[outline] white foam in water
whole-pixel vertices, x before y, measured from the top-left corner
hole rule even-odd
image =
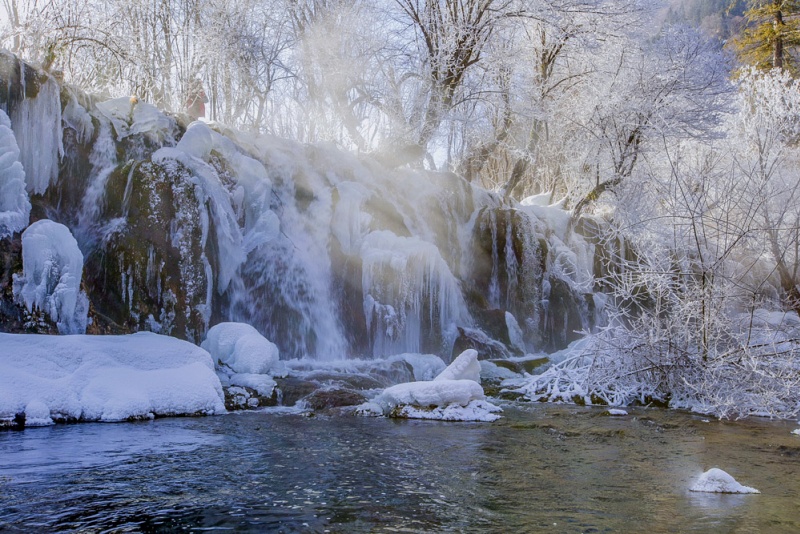
[[[74,237],[66,226],[49,220],[40,220],[29,226],[22,234],[23,275],[14,275],[13,293],[16,299],[22,301],[30,313],[36,310],[44,311],[57,325],[59,332],[63,334],[85,333],[88,311],[88,299],[80,289],[83,266],[83,256]]]
[[[16,105],[11,115],[11,121],[20,153],[20,159],[26,174],[27,189],[30,193],[39,194],[45,193],[49,186],[57,181],[58,177],[60,157],[63,155],[60,87],[52,78],[48,78],[40,87],[36,97],[24,99]]]
[[[4,111],[0,108],[0,239],[21,231],[28,225],[31,207],[26,189],[25,172],[19,160],[20,152],[11,125],[10,120]]]

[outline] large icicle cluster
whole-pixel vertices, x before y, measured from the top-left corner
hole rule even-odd
[[[28,225],[31,207],[26,189],[25,172],[19,160],[20,153],[9,118],[4,111],[0,110],[0,239],[21,231]]]
[[[43,311],[57,324],[59,332],[64,334],[84,333],[86,329],[88,310],[88,299],[80,288],[83,266],[83,256],[74,237],[66,226],[49,220],[40,220],[28,227],[22,235],[23,274],[14,276],[14,296],[23,303],[29,312]]]
[[[24,99],[15,106],[10,115],[20,152],[20,159],[26,175],[28,192],[35,194],[44,194],[51,184],[56,182],[58,178],[60,158],[63,154],[62,133],[62,115],[60,95],[60,87],[56,81],[49,77],[40,85],[37,97]]]
[[[420,352],[425,331],[438,331],[446,348],[453,345],[456,325],[468,324],[470,320],[463,299],[460,286],[435,246],[416,237],[400,237],[388,231],[376,231],[367,235],[362,244],[364,307],[368,330],[373,337],[373,355],[386,355],[401,352]]]

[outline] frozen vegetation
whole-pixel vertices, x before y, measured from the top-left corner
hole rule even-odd
[[[95,336],[75,335],[59,336],[0,334],[0,420],[7,423],[18,414],[24,414],[27,426],[51,424],[55,421],[121,421],[172,415],[207,415],[224,413],[223,393],[211,359],[206,351],[187,342],[147,332],[121,336]]]

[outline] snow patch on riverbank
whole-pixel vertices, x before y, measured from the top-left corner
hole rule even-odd
[[[222,389],[209,353],[185,341],[146,332],[122,336],[94,336],[76,335],[60,336],[0,334],[0,421],[10,421],[18,414],[25,414],[27,423],[37,425],[48,424],[52,421],[120,421],[166,415],[208,415],[225,413]]]

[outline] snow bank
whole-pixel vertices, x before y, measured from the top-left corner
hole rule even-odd
[[[148,418],[158,415],[219,414],[225,412],[221,386],[208,353],[188,342],[147,332],[121,336],[91,336],[77,335],[59,336],[0,334],[0,419],[9,420],[22,411],[26,414],[26,424],[49,424],[52,420],[119,421],[131,418]]]
[[[20,159],[20,151],[11,127],[10,120],[4,111],[0,108],[0,239],[21,231],[28,225],[31,206],[26,189],[25,174]]]
[[[744,486],[737,482],[731,475],[720,469],[716,468],[712,468],[701,475],[695,483],[690,489],[690,491],[699,492],[726,493],[749,494],[760,493],[760,491],[751,487]]]
[[[44,311],[57,325],[59,332],[63,334],[85,333],[88,311],[88,298],[80,289],[83,265],[83,256],[74,237],[66,226],[49,220],[40,220],[29,226],[22,235],[23,275],[14,275],[13,293],[16,299],[22,301],[30,313],[36,310]]]
[[[265,338],[252,326],[242,323],[227,322],[216,325],[209,330],[206,339],[200,346],[209,352],[215,362],[220,362],[228,367],[235,373],[260,375],[269,374],[285,374],[285,369],[279,361],[279,350],[275,345]]]

